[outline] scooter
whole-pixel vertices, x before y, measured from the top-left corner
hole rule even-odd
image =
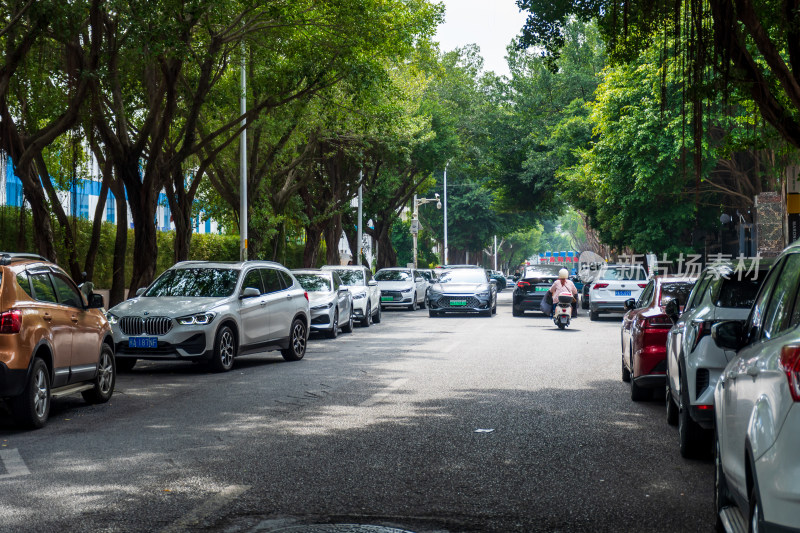
[[[555,306],[553,316],[554,324],[560,329],[566,328],[570,323],[572,311],[572,304],[574,299],[572,293],[563,293],[558,296],[558,301],[553,305]]]

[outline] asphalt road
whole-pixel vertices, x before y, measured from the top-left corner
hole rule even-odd
[[[230,373],[215,375],[189,363],[141,363],[130,373],[120,375],[111,403],[89,407],[79,396],[55,402],[47,427],[30,433],[16,430],[0,408],[0,531],[196,531],[265,532],[312,524],[382,525],[417,532],[640,531],[712,531],[713,464],[709,461],[686,461],[679,456],[676,429],[666,425],[663,401],[633,403],[620,376],[619,317],[590,322],[586,312],[563,332],[539,314],[512,318],[509,291],[502,292],[496,317],[428,317],[426,311],[385,311],[383,323],[334,339],[312,338],[304,360],[286,364],[277,352],[240,358]]]

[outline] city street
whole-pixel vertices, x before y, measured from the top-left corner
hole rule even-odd
[[[620,380],[619,315],[590,322],[586,310],[563,332],[538,313],[515,318],[511,314],[511,291],[502,291],[494,318],[468,316],[429,318],[427,311],[384,311],[383,322],[331,340],[313,334],[304,360],[287,364],[277,351],[237,359],[231,372],[214,375],[198,364],[139,362],[132,372],[120,374],[110,403],[91,406],[75,395],[54,402],[48,425],[39,431],[17,431],[7,413],[0,411],[0,531],[194,531],[265,532],[312,524],[380,525],[416,532],[636,531],[712,531],[713,461],[688,461],[679,456],[676,429],[666,424],[663,400],[632,403],[628,385]]]

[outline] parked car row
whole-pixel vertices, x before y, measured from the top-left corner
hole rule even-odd
[[[640,401],[651,391],[665,390],[667,423],[678,426],[678,449],[684,457],[697,457],[713,451],[715,459],[715,507],[718,531],[800,531],[800,456],[797,445],[800,438],[800,254],[800,244],[790,246],[775,261],[755,260],[743,263],[717,263],[703,269],[696,281],[659,276],[649,281],[639,298],[625,303],[628,310],[622,322],[622,380],[631,382],[631,398]]]
[[[92,291],[91,282],[78,286],[60,267],[35,254],[0,254],[0,368],[0,400],[6,401],[20,426],[41,428],[47,421],[52,400],[68,394],[81,393],[89,403],[108,402],[114,391],[117,371],[130,371],[139,360],[181,360],[207,364],[212,371],[223,372],[232,369],[236,357],[278,349],[287,362],[303,359],[311,331],[319,331],[330,337],[352,332],[356,321],[365,327],[382,321],[381,292],[369,269],[362,266],[326,266],[319,269],[290,270],[277,263],[265,261],[225,262],[188,261],[175,264],[133,297],[105,311],[102,297]]]

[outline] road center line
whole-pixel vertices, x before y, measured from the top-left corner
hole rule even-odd
[[[0,479],[3,479],[20,476],[30,475],[30,472],[20,455],[17,449],[10,449],[6,450],[0,450],[0,463],[2,463],[5,469],[6,473],[0,476]]]
[[[208,517],[223,507],[249,489],[250,485],[231,485],[226,487],[220,492],[206,500],[202,504],[191,511],[162,530],[162,533],[173,533],[182,532],[195,529],[201,521]]]
[[[360,404],[360,406],[365,407],[372,406],[378,403],[397,390],[405,384],[409,380],[406,378],[402,378],[396,380],[389,385],[381,391],[375,394]]]

